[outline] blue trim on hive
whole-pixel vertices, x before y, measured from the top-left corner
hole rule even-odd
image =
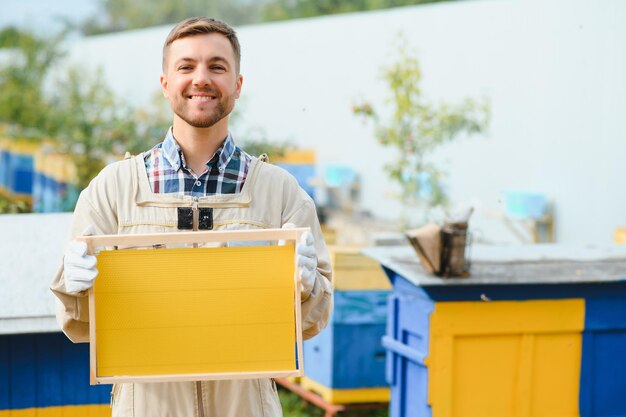
[[[386,379],[391,388],[390,417],[414,416],[431,417],[431,409],[428,405],[427,395],[428,389],[428,371],[424,364],[424,358],[429,348],[430,315],[434,308],[434,302],[427,298],[420,287],[416,287],[406,281],[402,284],[397,281],[393,284],[396,290],[398,284],[403,291],[394,291],[389,299],[386,343],[387,347],[386,370]]]
[[[9,348],[9,337],[0,337],[0,410],[4,408],[8,408],[8,404],[10,404],[11,392],[11,387],[8,376],[9,376],[10,363]]]
[[[19,409],[71,405],[104,404],[109,403],[110,387],[105,385],[89,386],[89,352],[87,344],[73,344],[61,333],[49,333],[47,334],[5,335],[0,336],[0,409]]]
[[[585,328],[583,336],[580,389],[580,417],[609,417],[626,416],[626,401],[624,401],[624,392],[626,388],[626,360],[622,359],[626,351],[626,292],[623,288],[615,289],[608,294],[593,294],[586,302]]]

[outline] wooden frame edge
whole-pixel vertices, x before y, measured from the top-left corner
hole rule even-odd
[[[298,376],[304,375],[304,366],[303,347],[302,332],[303,334],[301,315],[301,292],[300,269],[297,264],[297,247],[303,234],[311,229],[305,228],[307,229],[298,229],[298,230],[294,246],[294,260],[295,264],[294,273],[295,286],[294,284],[295,294],[295,312],[296,334],[296,339],[297,365]]]
[[[95,295],[92,287],[88,290],[89,304],[89,346],[90,368],[90,385],[96,385],[98,382],[97,373],[96,340],[96,331],[95,308]]]
[[[227,379],[248,379],[271,378],[284,378],[301,376],[298,371],[279,371],[277,372],[241,372],[223,373],[201,374],[188,374],[166,375],[132,376],[98,377],[96,383],[101,384],[133,383],[156,382],[174,382],[197,381],[205,381]]]
[[[297,240],[301,233],[311,229],[307,228],[245,230],[207,231],[180,232],[168,233],[141,234],[80,236],[75,239],[86,242],[92,253],[96,247],[129,245],[136,246],[147,246],[157,244],[182,244],[214,242],[245,241],[270,240]]]

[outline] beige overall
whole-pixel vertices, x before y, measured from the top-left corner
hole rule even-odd
[[[91,223],[99,234],[123,234],[177,232],[177,207],[213,207],[214,230],[276,228],[290,222],[299,227],[310,227],[314,236],[318,259],[317,277],[312,292],[302,295],[302,317],[303,337],[307,339],[319,333],[327,324],[332,308],[331,270],[328,253],[323,240],[313,201],[298,185],[295,179],[282,169],[253,158],[242,193],[194,198],[190,196],[152,193],[146,174],[143,158],[139,156],[109,165],[101,172],[80,195],[74,214],[70,237],[78,236]],[[269,379],[254,380],[198,381],[163,383],[120,384],[112,388],[113,417],[274,417],[283,415],[274,382]],[[89,342],[88,306],[86,293],[74,294],[66,293],[62,268],[56,276],[51,287],[57,298],[57,319],[66,335],[74,342]]]

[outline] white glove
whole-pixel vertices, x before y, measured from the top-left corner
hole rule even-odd
[[[301,287],[301,292],[306,295],[310,294],[313,288],[316,279],[317,263],[317,258],[314,243],[314,237],[310,231],[306,231],[301,237],[300,241],[296,247],[296,263],[300,270],[299,276]],[[284,228],[293,228],[296,226],[292,223],[287,223],[281,227]]]
[[[311,232],[307,230],[301,237],[300,243],[297,246],[296,251],[297,257],[296,262],[300,270],[301,291],[308,296],[311,292],[315,283],[317,267],[317,258],[314,243],[314,239]]]
[[[95,256],[87,254],[87,243],[75,240],[71,240],[64,254],[64,277],[66,290],[71,293],[76,293],[87,290],[92,287],[95,279],[98,274],[96,267],[97,260]],[[91,224],[82,233],[83,236],[90,236],[94,234],[94,229]]]

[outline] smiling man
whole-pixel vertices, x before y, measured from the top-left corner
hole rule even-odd
[[[328,321],[332,306],[331,268],[313,202],[289,174],[248,154],[237,146],[229,130],[229,116],[241,91],[243,80],[240,70],[240,46],[235,32],[228,25],[213,19],[201,17],[188,19],[175,26],[166,39],[163,50],[163,73],[160,78],[163,94],[173,109],[173,122],[163,141],[147,152],[106,167],[81,194],[74,213],[71,237],[83,234],[127,234],[201,230],[277,228],[290,224],[311,229],[297,246],[297,261],[301,271],[303,338],[310,338],[323,329]],[[282,415],[274,381],[267,379],[249,380],[199,381],[123,384],[112,387],[113,417],[272,417]],[[50,287],[58,299],[57,318],[65,334],[74,342],[89,342],[89,316],[86,290],[92,287],[98,273],[96,258],[88,254],[84,243],[72,239],[65,252],[63,265]],[[146,266],[146,280],[150,276]]]

